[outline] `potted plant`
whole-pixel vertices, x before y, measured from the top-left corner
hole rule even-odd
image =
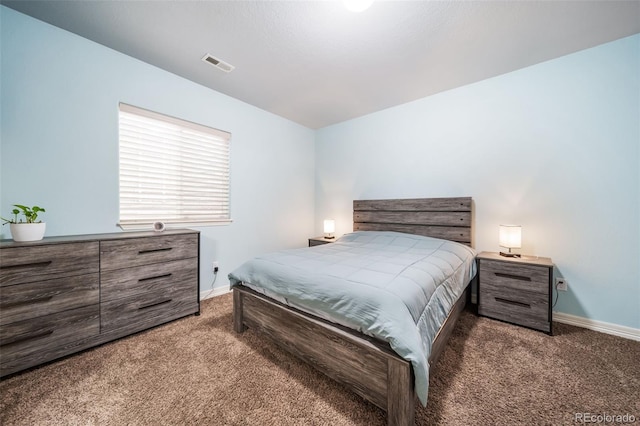
[[[43,238],[45,231],[46,223],[37,220],[39,212],[45,212],[45,209],[37,206],[29,207],[22,205],[14,205],[15,209],[11,210],[14,217],[13,219],[0,218],[3,222],[3,225],[10,224],[10,230],[13,240],[18,242],[33,241],[37,241]],[[24,215],[24,221],[21,217],[18,221],[18,214]]]

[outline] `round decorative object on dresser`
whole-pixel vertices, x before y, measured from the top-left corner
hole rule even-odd
[[[164,223],[160,221],[156,221],[155,223],[154,221],[153,227],[154,231],[159,232],[161,232],[165,230],[165,228],[166,228]]]
[[[46,227],[46,223],[42,222],[37,223],[10,223],[10,230],[13,240],[17,242],[21,242],[38,241],[43,239]]]

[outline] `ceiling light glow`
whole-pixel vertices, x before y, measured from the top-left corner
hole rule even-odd
[[[373,2],[375,0],[343,0],[343,3],[346,9],[353,12],[361,12],[369,8]]]

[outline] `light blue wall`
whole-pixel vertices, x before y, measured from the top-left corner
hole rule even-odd
[[[475,243],[479,250],[498,251],[498,224],[514,223],[523,225],[523,253],[551,257],[557,266],[557,272],[569,280],[569,293],[561,293],[556,309],[561,312],[640,329],[640,106],[640,34],[531,67],[322,129],[316,134],[316,232],[320,232],[320,218],[335,217],[338,235],[352,230],[352,199],[458,196],[472,196],[475,201]]]
[[[115,225],[118,220],[118,103],[123,102],[232,132],[231,187],[232,225],[201,228],[201,285],[203,290],[210,288],[213,277],[210,264],[215,258],[221,265],[216,287],[228,284],[227,273],[249,257],[273,249],[304,246],[313,229],[314,201],[314,132],[306,128],[75,35],[1,6],[1,173],[0,210],[5,216],[15,202],[46,207],[47,236],[121,231]],[[10,238],[8,227],[2,227],[2,238]]]

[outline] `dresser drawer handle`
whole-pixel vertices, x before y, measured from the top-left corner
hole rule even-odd
[[[158,252],[168,251],[172,250],[172,247],[166,247],[168,248],[151,249],[145,250],[141,250],[137,253],[140,254],[146,254]]]
[[[35,262],[22,264],[12,265],[4,265],[0,266],[0,269],[12,269],[16,268],[35,267],[44,267],[48,266],[53,262],[51,261],[45,261],[41,262]]]
[[[170,277],[172,276],[172,273],[166,273],[168,274],[164,274],[150,277],[144,278],[139,279],[138,282],[143,282],[158,279]]]
[[[33,299],[18,301],[17,302],[9,303],[3,305],[3,309],[6,309],[10,307],[14,307],[24,305],[47,302],[51,300],[53,296],[46,296],[42,297]]]
[[[522,276],[516,275],[511,274],[501,273],[496,272],[495,275],[499,277],[513,279],[524,281],[531,281],[531,277]]]
[[[52,334],[55,331],[52,329],[45,331],[27,335],[17,336],[13,339],[7,342],[3,342],[0,346],[2,347],[19,343],[29,340],[45,337]]]
[[[526,303],[510,300],[498,297],[494,297],[495,300],[502,303],[514,305],[522,307],[530,308],[532,306],[531,305]]]
[[[172,299],[167,299],[161,301],[152,303],[147,305],[141,306],[137,309],[140,310],[141,310],[164,304],[168,303],[172,301]]]

